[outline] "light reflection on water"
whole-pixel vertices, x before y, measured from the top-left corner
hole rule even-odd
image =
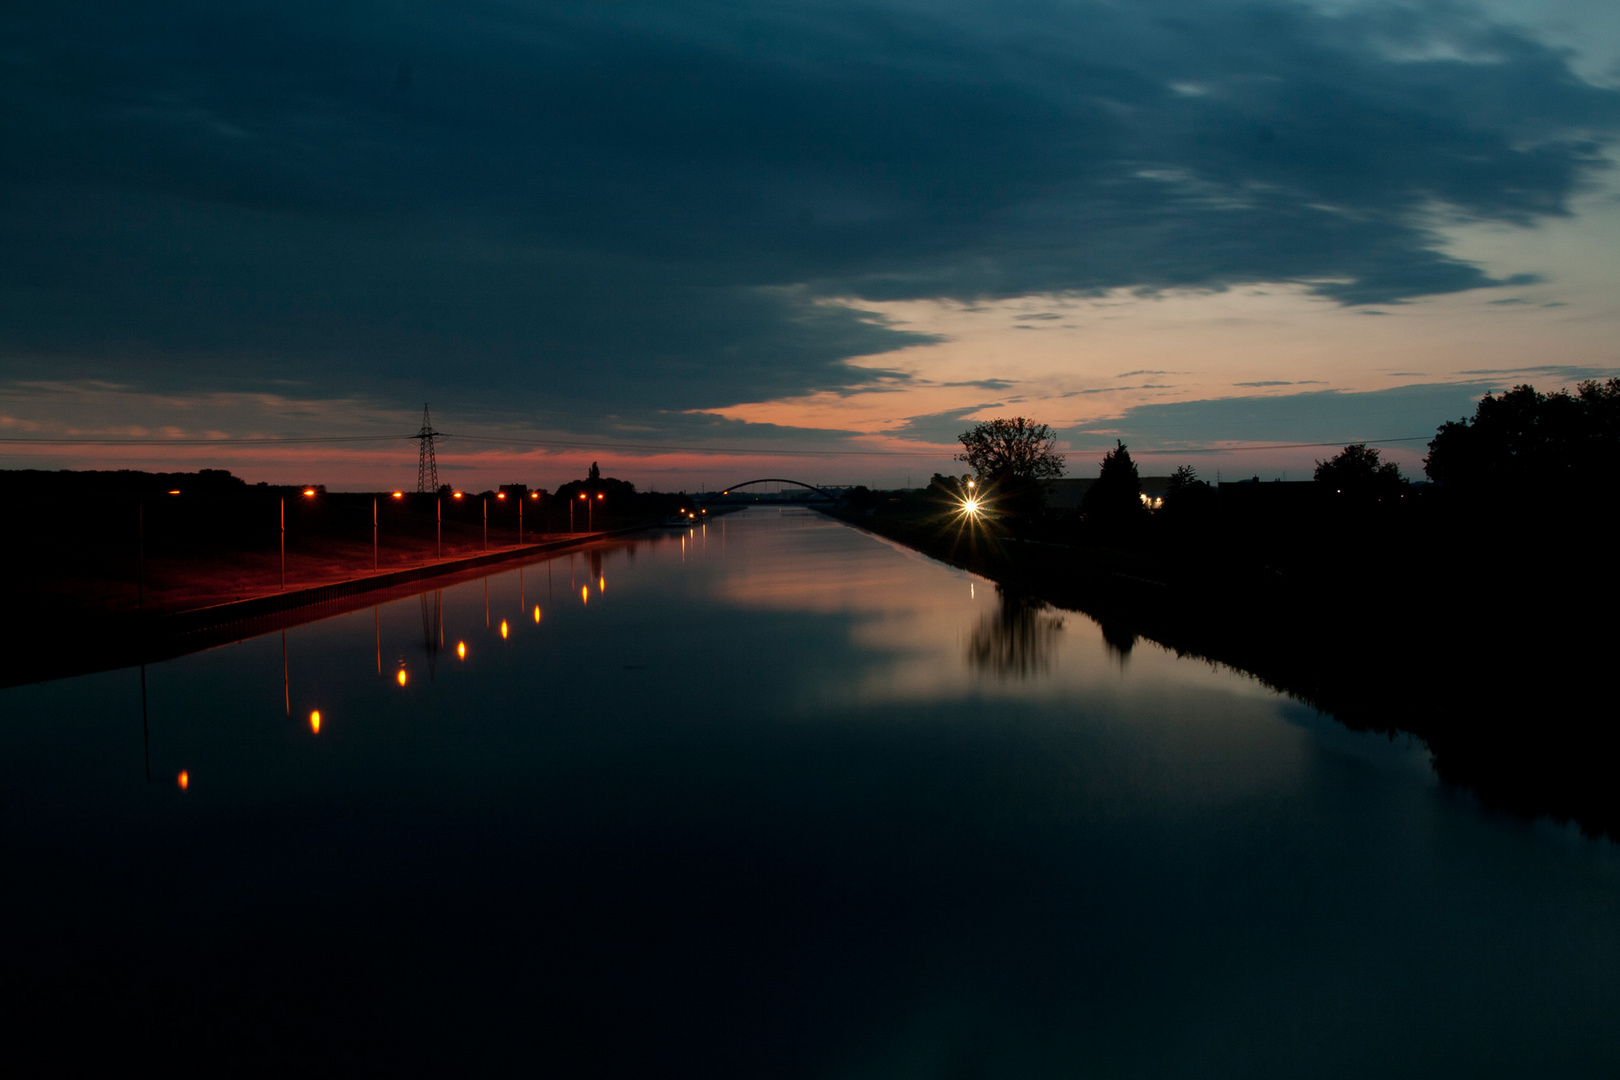
[[[0,692],[4,812],[8,926],[31,928],[7,953],[40,1015],[74,1015],[140,1057],[176,1050],[270,1071],[458,1072],[525,1065],[568,1076],[1606,1075],[1620,1063],[1612,1017],[1620,1003],[1620,882],[1609,846],[1548,842],[1547,831],[1488,816],[1431,780],[1421,747],[1349,732],[1241,676],[1138,641],[1110,640],[1085,616],[1055,611],[805,511],[754,510],[702,526],[550,560],[145,669],[146,736],[138,672],[115,672]]]

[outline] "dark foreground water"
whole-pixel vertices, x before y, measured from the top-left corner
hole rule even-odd
[[[138,668],[0,692],[7,1059],[17,1074],[95,1053],[164,1072],[874,1078],[1615,1076],[1620,1068],[1620,863],[1611,845],[1489,814],[1432,780],[1422,747],[1349,733],[1236,673],[1103,636],[1087,618],[1011,603],[986,583],[804,511],[750,510],[695,532],[620,544],[494,576],[145,669],[147,738]]]

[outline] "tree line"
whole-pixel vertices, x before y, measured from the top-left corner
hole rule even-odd
[[[1543,393],[1526,384],[1481,398],[1473,415],[1440,425],[1424,460],[1425,477],[1453,498],[1565,499],[1611,489],[1620,477],[1620,378],[1582,381],[1575,389]],[[956,477],[935,474],[930,486],[940,495],[960,499],[972,491],[1002,515],[1014,520],[1038,515],[1044,505],[1045,481],[1063,476],[1065,460],[1050,426],[1022,417],[982,422],[957,437],[964,450],[955,458],[971,467],[973,474]],[[1350,505],[1403,498],[1409,484],[1396,465],[1367,443],[1351,443],[1326,460],[1317,460],[1313,478],[1318,486]],[[1124,442],[1119,441],[1102,459],[1098,476],[1079,505],[1082,517],[1099,524],[1126,522],[1146,516],[1138,468]],[[1164,502],[1172,512],[1202,503],[1214,493],[1192,466],[1182,465],[1171,476]]]

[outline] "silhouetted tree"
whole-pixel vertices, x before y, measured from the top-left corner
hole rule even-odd
[[[635,507],[636,489],[634,483],[610,477],[602,477],[597,464],[593,461],[586,479],[570,481],[558,487],[555,498],[564,502],[576,499],[581,492],[593,499],[599,494],[605,496],[604,502],[610,504],[609,512],[624,512]]]
[[[969,477],[965,474],[961,477],[935,473],[931,478],[926,492],[930,497],[940,501],[958,502],[967,496],[971,490],[968,486]]]
[[[1314,476],[1317,483],[1333,489],[1335,493],[1360,498],[1379,498],[1399,496],[1405,483],[1396,464],[1381,461],[1380,451],[1361,442],[1346,446],[1340,453],[1325,461],[1317,461]]]
[[[1459,491],[1475,492],[1490,488],[1540,488],[1556,490],[1579,486],[1606,487],[1614,483],[1620,469],[1620,379],[1580,382],[1574,395],[1565,390],[1543,395],[1526,384],[1497,395],[1486,394],[1477,405],[1474,417],[1444,424],[1430,443],[1424,469],[1429,478]]]
[[[981,423],[958,437],[965,450],[955,458],[972,467],[980,484],[1004,481],[1008,479],[1036,480],[1062,477],[1065,457],[1055,450],[1056,437],[1049,427],[1022,417],[997,419]]]
[[[1200,479],[1192,466],[1182,465],[1173,472],[1166,487],[1164,509],[1173,515],[1179,514],[1190,508],[1208,505],[1212,501],[1214,492],[1209,483]]]
[[[1107,452],[1102,461],[1098,479],[1087,491],[1081,503],[1081,509],[1091,520],[1115,523],[1138,519],[1145,513],[1141,498],[1140,480],[1137,467],[1128,452],[1126,445],[1116,439],[1116,448]]]
[[[1044,507],[1045,493],[1040,481],[1062,477],[1064,469],[1064,456],[1055,450],[1056,437],[1049,427],[1023,417],[983,422],[957,437],[965,449],[955,459],[965,462],[974,470],[978,487],[1000,512],[1017,515],[1037,513]]]
[[[870,489],[864,485],[857,485],[847,491],[845,497],[852,508],[864,510],[875,506],[876,498]]]

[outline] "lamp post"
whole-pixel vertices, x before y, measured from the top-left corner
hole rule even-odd
[[[373,528],[374,550],[374,572],[378,570],[379,566],[378,543],[378,499],[374,495],[373,506]]]
[[[594,503],[601,500],[605,497],[602,493],[598,493],[593,500],[588,500],[588,531],[594,531]]]
[[[279,516],[280,540],[281,590],[285,591],[285,497],[283,496],[279,499],[280,505]]]
[[[486,495],[482,500],[483,520],[483,549],[487,554],[488,546],[488,499]]]
[[[436,559],[442,559],[442,494],[436,499]]]
[[[575,532],[574,509],[574,504],[571,500],[570,505],[570,533]],[[578,500],[588,500],[587,493],[581,492],[578,496]]]

